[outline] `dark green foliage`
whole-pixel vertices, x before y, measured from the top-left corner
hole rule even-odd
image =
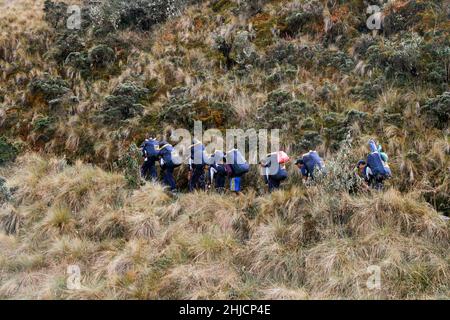
[[[172,90],[172,96],[168,103],[163,107],[163,111],[160,115],[160,120],[168,124],[177,125],[187,128],[192,127],[196,120],[202,121],[205,129],[210,127],[214,128],[223,127],[227,124],[231,125],[234,122],[235,116],[233,108],[227,103],[219,101],[208,101],[204,100],[200,101],[195,101],[188,96],[187,88],[181,87]]]
[[[302,100],[294,100],[291,94],[282,90],[277,90],[270,93],[266,103],[258,109],[257,116],[257,123],[271,129],[276,129],[295,130],[301,119],[316,113],[315,108],[307,102]]]
[[[366,54],[369,47],[376,43],[375,38],[368,34],[364,34],[359,37],[359,38],[355,40],[355,42],[353,46],[355,54],[360,58],[364,58]]]
[[[117,168],[123,172],[129,188],[131,189],[135,189],[140,187],[142,182],[140,174],[140,166],[141,156],[139,148],[135,144],[131,144],[129,148],[125,154],[121,157],[119,159],[115,164]]]
[[[314,0],[310,0],[303,4],[301,9],[293,12],[287,15],[282,23],[284,25],[281,29],[282,35],[287,36],[294,36],[300,32],[308,31],[308,25],[313,25],[319,23],[323,20],[322,14],[323,10],[323,6],[321,2]]]
[[[84,52],[71,52],[67,57],[65,61],[65,64],[72,67],[77,70],[80,71],[81,76],[84,78],[88,77],[91,72],[90,67],[90,60],[88,54]]]
[[[394,125],[398,127],[402,127],[403,123],[403,115],[399,113],[395,113],[391,114],[388,113],[384,114],[384,119],[386,123]]]
[[[305,152],[311,150],[313,150],[323,142],[323,140],[321,136],[318,132],[314,131],[305,131],[298,143],[297,150],[300,152]]]
[[[382,76],[377,78],[368,80],[351,88],[350,92],[351,96],[367,101],[371,101],[375,99],[382,93],[384,86],[385,81]]]
[[[418,35],[413,33],[407,36],[401,37],[392,40],[388,40],[372,45],[367,51],[369,65],[373,67],[378,67],[389,77],[400,77],[404,79],[416,77],[423,72],[423,68],[421,64],[423,61],[422,54],[424,39]]]
[[[75,33],[71,31],[67,31],[66,29],[61,29],[64,31],[58,35],[55,41],[48,54],[55,59],[55,61],[61,64],[66,60],[70,53],[84,50],[84,45],[83,41],[79,35],[79,34]]]
[[[285,40],[281,40],[268,49],[264,62],[267,67],[274,67],[283,64],[289,64],[296,67],[298,65],[309,68],[314,67],[319,68],[323,67],[322,63],[327,62],[320,60],[324,51],[326,51],[322,45],[297,45]]]
[[[357,110],[350,110],[342,114],[340,114],[333,112],[326,114],[323,119],[324,129],[324,135],[327,141],[329,147],[333,150],[338,150],[341,142],[345,140],[352,127],[354,123],[358,123],[363,131],[364,131],[371,122],[368,114],[364,112]]]
[[[440,95],[436,97],[428,99],[421,109],[421,111],[426,117],[430,126],[439,128],[440,129],[445,129],[449,127],[450,113],[450,92],[447,91]]]
[[[116,57],[116,55],[113,49],[105,45],[99,45],[90,49],[88,55],[88,60],[90,64],[91,64],[93,68],[100,69],[105,68],[111,65],[115,61]]]
[[[56,130],[56,123],[54,118],[50,117],[39,117],[33,121],[33,132],[34,132],[39,135],[38,139],[41,141],[46,142],[50,141]]]
[[[57,78],[47,75],[42,78],[36,78],[31,81],[29,87],[30,93],[34,96],[41,96],[45,101],[50,102],[50,101],[61,97],[70,92],[69,85],[66,81],[60,78]]]
[[[5,185],[6,181],[3,177],[0,177],[0,206],[11,199],[11,193],[8,187]]]
[[[126,82],[115,88],[111,95],[107,96],[105,99],[106,101],[101,111],[96,116],[101,119],[103,123],[110,125],[120,123],[120,122],[143,114],[144,107],[141,103],[147,98],[150,93],[149,89],[140,87],[135,84],[130,82]]]
[[[349,72],[354,68],[355,64],[352,58],[342,51],[338,51],[324,50],[321,54],[319,60],[319,65],[331,68],[335,68],[342,72]]]
[[[318,1],[309,1],[309,3],[303,5],[302,9],[292,12],[286,16],[282,22],[283,26],[281,29],[281,34],[284,36],[288,36],[292,37],[296,35],[301,32],[315,31],[312,29],[307,27],[320,23],[321,23],[323,19],[322,14],[323,8],[322,4]]]
[[[63,2],[54,2],[49,0],[45,0],[44,5],[45,20],[55,29],[65,28],[66,24],[67,16],[68,18],[67,11],[68,5]]]
[[[387,12],[385,14],[383,25],[383,30],[386,35],[390,35],[398,32],[407,30],[407,29],[421,21],[420,13],[426,8],[427,1],[419,0],[411,0],[400,6],[395,6]]]
[[[287,67],[285,68],[279,69],[275,71],[266,78],[267,83],[272,86],[276,86],[285,81],[294,79],[297,73],[297,70],[291,67]]]
[[[4,137],[0,137],[0,166],[1,166],[9,162],[14,161],[18,153],[18,152],[17,148],[13,145]]]
[[[122,29],[129,28],[147,31],[151,29],[154,25],[165,21],[172,16],[177,15],[185,4],[193,1],[183,0],[136,0],[132,1],[124,0],[110,0],[99,5],[99,9],[98,11],[100,16],[98,20],[104,23],[108,23],[114,27]]]
[[[212,10],[216,12],[219,12],[223,10],[228,9],[235,4],[230,0],[212,0],[210,5],[211,5]]]
[[[425,69],[425,75],[428,81],[434,83],[443,85],[443,88],[450,83],[450,36],[448,35],[438,37],[434,37],[431,42],[427,43],[424,47],[424,51],[428,59]]]

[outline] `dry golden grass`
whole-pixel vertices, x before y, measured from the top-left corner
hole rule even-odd
[[[1,211],[0,254],[0,294],[1,298],[64,299],[230,299],[253,298],[281,299],[374,298],[442,298],[447,296],[450,272],[449,255],[450,227],[432,207],[411,194],[402,195],[398,191],[390,190],[370,196],[327,195],[317,186],[306,190],[297,187],[260,197],[252,193],[239,196],[198,193],[182,195],[177,199],[170,198],[159,184],[148,184],[133,192],[126,190],[124,177],[78,162],[71,166],[60,160],[30,154],[21,158],[6,174],[8,186],[16,188],[14,199]],[[365,284],[369,276],[367,268],[373,265],[379,266],[383,276],[380,290],[369,290]],[[67,268],[71,265],[79,265],[81,272],[81,288],[73,291],[67,288]],[[18,227],[8,228],[12,223],[11,219],[18,219]],[[12,233],[6,236],[5,229]]]
[[[355,157],[363,158],[367,151],[365,143],[370,137],[383,141],[395,176],[390,182],[393,188],[381,193],[350,195],[340,192],[328,193],[320,186],[305,188],[293,182],[284,190],[260,197],[252,190],[240,196],[200,193],[181,195],[176,199],[167,195],[161,185],[148,183],[138,190],[130,191],[123,175],[106,171],[87,162],[109,168],[131,143],[141,139],[139,117],[120,128],[107,128],[90,119],[117,85],[129,80],[158,80],[158,93],[144,106],[146,115],[158,115],[169,99],[168,92],[175,87],[186,87],[190,96],[199,101],[223,101],[231,104],[237,123],[250,124],[270,91],[266,78],[268,74],[260,68],[250,68],[243,77],[227,71],[214,45],[214,35],[221,34],[229,39],[235,30],[255,30],[244,17],[237,17],[229,10],[214,14],[206,1],[162,25],[149,35],[131,31],[119,31],[116,38],[132,45],[129,55],[119,63],[117,73],[87,81],[74,68],[57,66],[46,55],[53,45],[54,32],[43,20],[43,0],[0,0],[0,89],[7,88],[1,104],[16,110],[21,120],[12,130],[18,141],[54,156],[43,156],[26,151],[12,167],[0,168],[14,194],[14,199],[0,208],[0,298],[63,299],[243,299],[248,298],[283,299],[381,299],[448,298],[450,293],[450,226],[428,203],[450,192],[448,135],[427,126],[419,116],[420,104],[434,94],[433,89],[419,87],[410,89],[390,87],[370,102],[356,99],[349,94],[356,82],[370,79],[368,68],[362,61],[349,76],[330,70],[321,73],[299,64],[293,77],[275,87],[312,102],[320,113],[345,112],[351,109],[382,115],[386,112],[399,113],[405,120],[403,126],[385,123],[368,134],[357,123],[351,127],[358,138],[352,150]],[[58,120],[53,138],[43,145],[37,145],[40,135],[30,130],[32,121],[46,112],[46,106],[36,103],[25,109],[27,82],[45,73],[65,78],[81,102]],[[382,281],[380,290],[369,290],[366,285],[368,267],[374,265],[381,267]],[[67,268],[77,264],[81,270],[81,289],[67,289]],[[290,44],[314,46],[323,35],[323,25],[316,35],[302,34],[289,40]],[[262,8],[266,18],[283,14],[285,1],[273,1]],[[321,99],[323,84],[333,84],[330,99]],[[1,108],[0,125],[5,121],[7,111]],[[79,154],[86,146],[93,147],[90,154]],[[257,48],[258,54],[266,55],[265,48]],[[286,8],[298,6],[297,2],[291,2]],[[326,11],[324,18],[330,19],[332,13]],[[65,153],[74,164],[68,166]],[[283,70],[280,65],[270,72]]]

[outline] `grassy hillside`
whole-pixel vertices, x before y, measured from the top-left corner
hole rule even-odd
[[[0,298],[96,298],[183,299],[212,298],[237,299],[250,298],[289,299],[329,298],[448,298],[450,276],[450,226],[427,204],[419,200],[416,193],[402,194],[394,190],[374,195],[350,196],[344,193],[330,193],[319,187],[304,189],[296,187],[259,197],[250,192],[240,196],[207,194],[186,194],[172,200],[159,185],[149,185],[132,192],[127,190],[125,177],[79,162],[70,167],[64,160],[44,159],[34,154],[19,159],[7,175],[15,199],[1,209],[0,226],[8,233],[1,235],[0,266]],[[67,268],[71,265],[79,265],[82,277],[81,290],[68,290],[66,286]],[[369,276],[366,269],[373,264],[381,268],[381,290],[369,290],[365,284]]]
[[[449,298],[450,228],[440,215],[450,213],[450,147],[449,128],[450,106],[450,7],[447,1],[397,0],[381,5],[384,27],[375,35],[366,27],[368,1],[309,0],[305,1],[266,0],[154,1],[157,7],[147,7],[148,0],[111,0],[99,5],[87,0],[69,2],[81,5],[81,30],[67,29],[67,4],[63,1],[0,0],[0,178],[0,298]],[[139,158],[136,146],[148,135],[162,136],[174,128],[192,128],[193,120],[202,120],[205,128],[280,128],[284,149],[293,157],[315,147],[325,157],[331,173],[322,184],[306,189],[290,167],[291,179],[280,192],[265,196],[263,182],[255,167],[246,179],[247,190],[239,197],[199,193],[170,198],[159,185],[140,185],[137,169]],[[383,193],[349,194],[344,182],[356,161],[366,155],[368,138],[380,140],[389,156],[394,176]],[[81,266],[83,290],[66,290],[67,265]],[[365,284],[371,264],[382,269],[382,290],[368,290]],[[185,172],[179,169],[177,179],[185,185]]]

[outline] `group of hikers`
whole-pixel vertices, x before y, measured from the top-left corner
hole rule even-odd
[[[227,177],[229,181],[229,189],[234,192],[239,193],[242,187],[241,178],[251,169],[239,149],[233,149],[225,153],[219,149],[208,156],[205,146],[201,142],[194,139],[190,148],[190,156],[187,163],[188,169],[188,183],[189,191],[205,190],[212,185],[219,193],[225,192]],[[182,161],[172,145],[165,141],[159,141],[153,138],[149,138],[144,141],[141,147],[144,160],[141,170],[141,175],[145,180],[158,180],[157,163],[160,164],[163,185],[167,186],[173,194],[177,192],[177,185],[174,175],[174,169],[182,165]],[[381,146],[370,140],[369,142],[370,152],[366,160],[359,160],[355,168],[355,176],[359,179],[363,180],[365,188],[382,189],[384,180],[391,177],[391,171],[388,164],[388,156],[383,151]],[[262,175],[270,193],[280,188],[282,182],[288,178],[288,173],[285,165],[292,160],[284,151],[277,151],[267,155],[260,163]],[[294,163],[303,179],[307,181],[314,181],[317,173],[326,175],[326,168],[323,160],[316,151],[309,151],[297,159]]]

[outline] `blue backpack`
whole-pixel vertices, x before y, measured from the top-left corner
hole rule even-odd
[[[278,181],[283,181],[287,179],[288,178],[288,174],[286,169],[280,167],[277,173],[271,178]]]
[[[376,176],[389,176],[390,174],[390,169],[384,165],[383,161],[378,151],[376,151],[368,155],[367,161],[367,165],[371,170],[373,175]]]
[[[176,167],[180,166],[182,163],[181,159],[173,146],[169,144],[166,144],[159,149],[159,150],[162,160],[162,164],[165,165],[169,166]]]
[[[308,173],[312,176],[313,174],[315,169],[323,170],[323,161],[319,155],[316,151],[311,151],[304,155],[303,154],[303,158],[304,164]]]
[[[154,139],[149,139],[144,142],[142,147],[143,149],[143,153],[145,157],[156,158],[158,158],[160,154],[159,149],[159,141],[158,141]]]
[[[235,177],[240,177],[244,175],[249,171],[250,167],[239,150],[235,149],[230,151],[228,151],[226,156],[227,164],[231,165],[232,171],[232,176]]]

